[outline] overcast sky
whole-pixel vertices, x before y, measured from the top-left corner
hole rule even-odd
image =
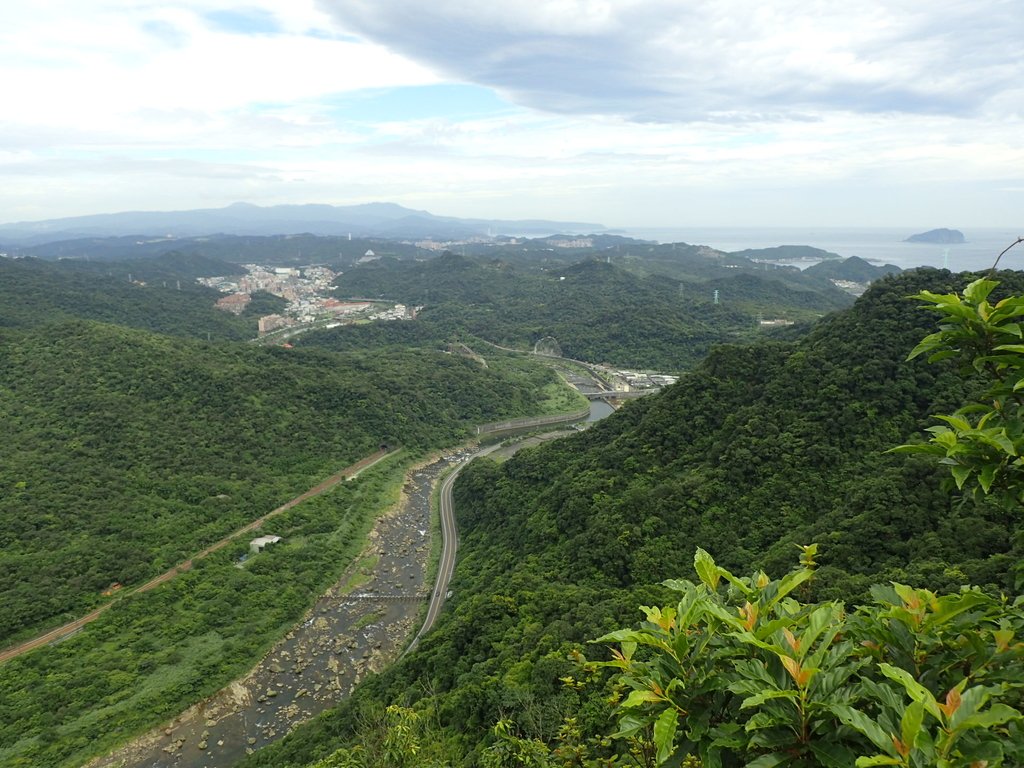
[[[216,0],[18,0],[0,3],[0,223],[113,211],[219,207],[239,200],[258,204],[392,201],[442,215],[599,221],[610,226],[1018,226],[1024,210],[1024,4],[1021,0],[403,0],[253,0],[242,5]]]

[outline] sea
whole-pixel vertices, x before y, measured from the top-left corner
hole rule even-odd
[[[1000,252],[1024,234],[1024,225],[1017,229],[1005,228],[962,229],[966,243],[950,245],[905,242],[906,238],[925,229],[875,228],[703,228],[628,228],[621,232],[627,236],[664,243],[683,242],[694,245],[704,245],[727,252],[784,245],[807,245],[835,253],[843,257],[858,256],[874,264],[893,264],[904,270],[922,266],[946,268],[956,272],[990,270]],[[998,264],[1000,269],[1024,269],[1024,242],[1006,252]],[[813,261],[788,262],[802,268],[811,265]]]

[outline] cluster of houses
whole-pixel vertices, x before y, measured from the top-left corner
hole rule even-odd
[[[289,314],[299,315],[314,310],[323,301],[321,297],[329,292],[337,273],[327,267],[317,266],[297,268],[280,267],[273,268],[249,264],[244,266],[248,273],[241,276],[223,276],[199,278],[198,282],[228,294],[216,304],[220,308],[240,314],[248,304],[250,295],[261,290],[283,298],[289,302]]]
[[[295,268],[271,268],[258,265],[243,265],[247,271],[246,275],[198,278],[200,283],[218,289],[226,294],[215,305],[220,309],[240,315],[249,306],[253,292],[262,291],[287,299],[288,305],[284,313],[266,315],[258,319],[258,329],[261,336],[283,329],[325,322],[331,327],[360,318],[371,320],[397,320],[415,318],[416,308],[409,308],[402,304],[388,304],[366,301],[344,301],[328,296],[337,273],[325,267],[319,266]]]

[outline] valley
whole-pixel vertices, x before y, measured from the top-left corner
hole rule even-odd
[[[173,315],[155,309],[198,276],[233,274],[201,255],[157,257],[163,276],[141,285],[74,264],[0,260],[7,276],[65,310],[47,319],[24,311],[13,288],[0,292],[0,404],[11,439],[0,451],[1,510],[8,537],[0,568],[9,583],[5,636],[9,650],[72,618],[90,618],[59,642],[8,656],[1,666],[0,765],[304,767],[367,752],[397,715],[431,718],[422,743],[438,765],[478,765],[503,742],[491,728],[510,717],[517,735],[554,749],[569,721],[593,739],[614,719],[606,682],[583,683],[575,661],[590,638],[632,621],[636,604],[656,605],[667,593],[657,583],[687,573],[696,545],[713,551],[721,567],[785,571],[794,545],[819,541],[824,554],[807,598],[864,601],[880,579],[946,590],[968,582],[986,591],[1012,589],[1015,522],[983,499],[954,508],[926,462],[882,453],[922,429],[931,409],[969,396],[969,385],[949,371],[903,360],[928,326],[903,297],[915,291],[953,289],[950,273],[924,271],[876,280],[857,302],[834,285],[879,277],[864,264],[824,261],[817,277],[781,271],[776,280],[709,253],[616,242],[605,257],[555,264],[542,248],[492,260],[446,253],[425,260],[384,257],[319,275],[318,301],[347,306],[363,295],[383,295],[417,311],[402,321],[365,317],[279,339],[268,333],[254,346],[257,320],[282,299],[255,293],[250,317],[212,308],[220,295],[198,285]],[[590,428],[533,436],[463,463],[470,443],[571,419],[591,422]],[[321,479],[387,445],[381,462],[331,489]],[[445,547],[430,512],[431,488],[441,489]],[[265,266],[258,274],[274,275],[306,268]],[[220,322],[216,338],[195,320]],[[456,460],[462,473],[440,480]]]
[[[335,586],[322,595],[300,624],[290,630],[245,677],[233,683],[163,726],[101,760],[90,763],[91,768],[127,768],[134,767],[187,768],[231,764],[280,737],[343,698],[368,673],[379,672],[405,648],[430,587],[426,573],[430,551],[431,501],[433,484],[453,459],[453,454],[410,468],[398,503],[376,520],[360,553]]]

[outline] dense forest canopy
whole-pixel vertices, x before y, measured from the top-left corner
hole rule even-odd
[[[483,765],[493,724],[507,720],[515,733],[544,742],[556,741],[570,717],[583,735],[608,734],[613,713],[606,688],[567,683],[580,673],[569,657],[602,633],[633,622],[637,605],[666,604],[669,594],[657,582],[690,575],[696,546],[706,547],[724,568],[786,573],[800,544],[819,543],[818,568],[804,599],[842,599],[852,606],[869,600],[870,586],[890,580],[948,592],[970,582],[993,594],[1013,588],[1020,553],[1019,512],[983,499],[951,497],[941,489],[943,473],[925,459],[885,452],[933,424],[929,414],[953,411],[980,386],[951,367],[905,359],[934,322],[906,297],[922,290],[944,292],[961,288],[966,280],[944,271],[920,270],[877,282],[853,308],[822,321],[807,338],[793,344],[718,347],[701,366],[663,394],[638,401],[579,436],[523,451],[506,463],[475,461],[455,486],[462,545],[451,607],[417,652],[359,690],[338,711],[246,761],[246,766],[302,766],[328,755],[340,745],[371,744],[365,725],[388,704],[411,705],[437,727],[432,738],[444,746],[430,752],[456,764]],[[999,296],[1022,291],[1024,276],[1002,272]]]
[[[413,245],[387,239],[339,236],[318,236],[310,234],[275,235],[242,235],[212,234],[206,236],[176,237],[135,236],[69,239],[37,245],[6,246],[7,250],[20,255],[49,260],[75,260],[81,263],[135,262],[140,268],[146,261],[163,259],[168,253],[187,254],[190,258],[241,264],[252,263],[288,266],[319,264],[336,266],[355,264],[369,249],[378,254],[406,258],[421,257],[430,253]]]
[[[58,645],[40,648],[0,665],[0,688],[11,693],[0,701],[0,764],[73,766],[174,714],[244,673],[302,614],[359,553],[375,517],[392,503],[404,473],[418,455],[465,440],[476,424],[579,407],[551,369],[524,359],[492,360],[491,365],[445,352],[443,342],[381,346],[371,340],[341,352],[251,345],[256,313],[281,309],[283,299],[259,293],[240,317],[212,308],[220,294],[193,283],[194,275],[237,271],[233,265],[190,254],[173,253],[143,262],[42,262],[31,259],[0,259],[0,406],[5,438],[0,451],[0,582],[4,584],[0,644],[13,644],[100,606],[112,606],[99,619]],[[379,468],[274,518],[270,531],[287,542],[242,570],[237,567],[248,543],[240,540],[195,561],[192,568],[151,592],[123,595],[383,445],[401,448]],[[379,332],[416,323],[361,325]],[[116,582],[123,590],[103,595]]]
[[[155,332],[195,338],[246,340],[255,337],[257,328],[256,318],[250,315],[239,317],[213,307],[222,294],[215,290],[200,285],[187,277],[176,277],[181,266],[172,259],[166,262],[162,278],[159,266],[150,272],[155,282],[145,285],[129,282],[130,265],[121,265],[112,276],[92,265],[53,264],[33,259],[0,259],[0,327],[30,327],[61,320],[82,319],[127,326]],[[132,275],[132,280],[141,279],[141,275]]]
[[[107,325],[77,321],[0,334],[0,411],[6,436],[0,448],[0,526],[4,541],[0,556],[0,582],[7,584],[0,636],[4,639],[95,602],[110,582],[136,583],[176,563],[195,550],[386,443],[416,448],[452,443],[474,424],[529,413],[536,405],[538,382],[523,375],[483,368],[465,359],[436,352],[410,350],[346,354],[185,341]]]
[[[572,657],[592,638],[633,621],[637,604],[655,605],[669,594],[658,582],[689,574],[697,545],[713,551],[721,568],[785,573],[797,545],[818,542],[821,562],[802,599],[867,601],[872,585],[889,580],[942,590],[972,582],[991,594],[1013,587],[1020,553],[1018,512],[984,498],[952,499],[940,489],[940,473],[925,458],[885,452],[921,432],[932,413],[953,411],[980,386],[951,367],[904,359],[931,326],[907,295],[960,288],[964,280],[943,271],[922,270],[877,282],[853,308],[828,317],[797,342],[767,341],[752,347],[758,315],[775,311],[806,319],[850,302],[828,280],[873,277],[864,264],[803,275],[691,250],[617,243],[622,263],[518,264],[446,255],[424,262],[381,259],[343,274],[338,294],[384,296],[426,306],[414,322],[373,323],[304,334],[292,350],[229,343],[253,336],[253,310],[239,318],[211,308],[218,296],[187,277],[234,267],[206,256],[177,253],[148,261],[100,266],[0,259],[0,410],[8,438],[0,449],[0,579],[7,585],[0,637],[12,641],[97,604],[110,582],[139,583],[387,441],[415,449],[454,443],[473,423],[535,412],[541,392],[556,387],[554,375],[509,358],[489,367],[439,351],[456,340],[528,349],[539,337],[554,336],[568,357],[691,372],[661,395],[631,403],[613,418],[571,439],[524,451],[507,463],[475,462],[455,487],[462,546],[450,609],[416,652],[360,688],[340,709],[252,758],[245,765],[302,766],[358,741],[368,748],[336,755],[323,765],[360,765],[375,737],[385,744],[390,722],[422,739],[435,763],[495,766],[525,744],[584,743],[608,733],[614,702],[606,683],[583,680]],[[102,709],[110,742],[212,689],[218,676],[238,670],[295,616],[351,550],[336,534],[366,532],[365,508],[346,492],[323,506],[324,517],[287,519],[306,562],[278,561],[288,596],[253,624],[274,583],[235,574],[227,550],[168,589],[126,602],[95,632],[3,668],[4,680],[35,681],[0,710],[0,753],[52,764],[89,751],[84,732]],[[1022,276],[1006,272],[993,298],[1024,288]],[[280,308],[280,299],[257,296],[259,311]],[[160,632],[144,628],[153,616],[170,617]],[[240,598],[230,609],[222,598],[229,582]],[[129,679],[151,693],[126,699]],[[94,683],[79,674],[98,665],[105,670]]]
[[[528,349],[541,337],[554,336],[566,356],[596,362],[673,371],[692,367],[716,343],[755,336],[759,314],[777,312],[805,319],[849,304],[853,299],[830,286],[820,291],[796,287],[754,274],[728,275],[701,285],[684,284],[661,275],[639,276],[602,261],[589,260],[540,272],[505,262],[487,262],[451,254],[424,262],[381,261],[349,271],[336,280],[341,295],[376,297],[380,295],[425,307],[417,321],[433,327],[437,336],[459,332],[507,346]]]

